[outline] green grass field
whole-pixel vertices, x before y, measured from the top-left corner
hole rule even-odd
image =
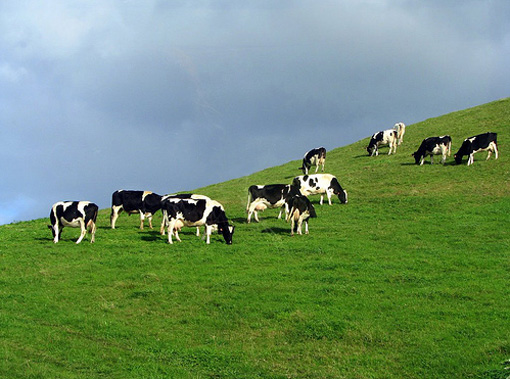
[[[407,126],[403,144],[392,157],[382,148],[380,157],[368,157],[365,149],[368,139],[327,152],[326,171],[335,175],[349,194],[349,204],[318,205],[319,196],[312,197],[319,218],[310,220],[310,235],[290,237],[290,225],[276,218],[278,210],[265,210],[259,223],[245,224],[247,189],[252,184],[288,183],[300,173],[298,160],[241,178],[195,190],[222,202],[236,228],[233,245],[228,247],[216,233],[208,246],[189,227],[181,232],[182,242],[169,246],[159,232],[160,213],[155,218],[155,230],[138,231],[139,217],[122,214],[115,230],[109,229],[109,210],[100,211],[95,244],[90,244],[89,234],[80,245],[74,245],[80,230],[65,228],[60,242],[54,245],[45,219],[0,226],[0,378],[129,378],[471,378],[504,379],[510,374],[501,363],[510,357],[510,99],[505,99]],[[453,156],[464,138],[487,131],[498,132],[500,159],[485,161],[486,152],[476,154],[473,166],[453,165]],[[424,137],[451,134],[454,150],[445,164],[416,166],[411,155]]]

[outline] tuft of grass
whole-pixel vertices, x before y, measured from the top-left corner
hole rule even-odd
[[[502,100],[410,125],[396,155],[370,157],[364,152],[369,138],[328,152],[326,167],[349,193],[349,204],[318,205],[318,197],[311,197],[319,217],[310,221],[310,235],[290,237],[290,225],[276,218],[278,210],[265,210],[259,223],[245,224],[247,189],[252,184],[288,183],[298,174],[299,160],[195,191],[219,200],[236,226],[233,246],[225,246],[220,235],[214,235],[208,247],[191,227],[181,232],[183,242],[169,246],[156,229],[139,231],[137,217],[120,216],[117,230],[108,229],[109,210],[100,211],[95,244],[89,244],[89,236],[79,245],[74,245],[79,230],[65,228],[60,242],[54,245],[44,219],[0,226],[0,332],[1,344],[0,377],[124,377],[325,378],[506,378],[503,362],[510,358],[510,314],[508,310],[510,267],[510,239],[509,152],[510,98]],[[411,155],[424,137],[451,134],[454,154],[464,138],[487,131],[498,132],[500,159],[484,161],[486,153],[476,153],[473,166],[455,165],[451,156],[445,164],[416,166]]]

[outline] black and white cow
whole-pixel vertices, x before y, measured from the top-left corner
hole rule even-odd
[[[256,221],[259,222],[258,211],[262,211],[268,208],[281,208],[277,219],[280,219],[285,205],[285,200],[291,192],[291,186],[284,184],[273,184],[269,185],[253,185],[248,188],[248,200],[246,210],[248,214],[247,219],[247,223],[250,223],[252,214],[253,214]]]
[[[300,192],[302,195],[307,196],[315,194],[321,194],[320,202],[321,206],[323,204],[324,192],[327,196],[329,204],[331,206],[331,197],[333,194],[337,195],[341,203],[348,203],[348,196],[346,191],[341,186],[336,177],[330,174],[315,174],[311,175],[299,176],[293,179],[291,186]]]
[[[451,152],[451,145],[452,141],[449,135],[444,136],[434,137],[429,137],[423,140],[417,151],[412,154],[415,160],[415,163],[418,164],[423,165],[426,156],[430,155],[431,160],[431,164],[433,164],[433,155],[442,155],[441,163],[444,164],[446,160],[446,155],[450,156]]]
[[[140,214],[140,229],[143,230],[145,217],[149,220],[149,225],[152,230],[152,217],[161,207],[161,196],[152,192],[148,191],[124,190],[117,190],[112,195],[112,201],[110,221],[112,229],[115,229],[116,220],[121,212],[124,211],[129,214]]]
[[[462,163],[463,156],[467,155],[468,159],[467,164],[468,166],[472,164],[474,159],[473,156],[476,153],[480,151],[488,151],[488,154],[486,160],[488,160],[493,152],[495,153],[495,159],[498,159],[497,138],[497,133],[486,132],[472,137],[466,138],[458,151],[454,156],[456,163],[458,164]]]
[[[203,199],[207,201],[212,201],[212,199],[204,195],[195,194],[189,193],[185,193],[183,194],[170,194],[162,196],[161,201],[161,207],[163,215],[160,230],[160,234],[165,236],[165,231],[168,226],[167,223],[168,218],[167,217],[167,212],[164,206],[163,207],[164,202],[169,201],[178,201],[182,199],[193,199],[197,200],[199,199]],[[196,231],[196,235],[200,237],[200,228],[201,227],[197,226]]]
[[[303,172],[303,174],[308,175],[310,167],[315,164],[316,168],[315,173],[317,173],[320,165],[322,168],[322,172],[324,172],[324,168],[326,156],[326,149],[323,147],[319,147],[311,150],[306,153],[303,158],[303,162],[300,168]]]
[[[309,234],[308,222],[309,218],[315,218],[317,217],[314,206],[306,196],[297,195],[288,198],[287,201],[289,212],[286,218],[287,222],[290,220],[291,222],[291,235],[294,235],[294,231],[301,235],[302,233],[302,227],[303,221],[305,224],[305,234]]]
[[[402,122],[400,122],[395,124],[393,129],[397,132],[397,144],[400,146],[403,141],[403,137],[405,133],[405,131],[406,125]]]
[[[388,145],[389,149],[388,156],[392,153],[396,153],[397,143],[397,132],[391,128],[387,130],[381,131],[374,134],[371,138],[368,146],[367,147],[367,151],[370,156],[378,156],[379,152],[378,151],[379,146]]]
[[[54,244],[59,241],[63,228],[66,227],[81,228],[81,235],[75,244],[79,244],[87,233],[87,228],[90,228],[91,238],[91,243],[95,243],[96,222],[98,211],[98,206],[90,201],[62,201],[54,204],[51,209],[50,214],[50,219],[51,225],[47,225],[50,230],[51,228]]]
[[[227,244],[232,244],[232,238],[234,231],[234,227],[229,225],[228,220],[221,204],[214,200],[208,201],[204,199],[196,199],[189,199],[166,201],[161,205],[166,212],[168,237],[168,243],[173,244],[172,235],[175,235],[176,239],[181,242],[177,231],[183,226],[205,226],[206,242],[208,245],[210,242],[210,236],[214,225],[217,226],[218,230],[223,236]]]

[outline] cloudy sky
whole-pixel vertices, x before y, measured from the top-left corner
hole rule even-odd
[[[109,206],[112,191],[122,188],[152,190],[161,194],[192,189],[249,174],[302,157],[308,149],[323,145],[329,150],[358,140],[403,120],[406,124],[510,96],[510,2],[506,0],[340,0],[178,1],[92,0],[0,1],[0,224],[48,216],[51,205],[58,200],[94,200],[102,209]]]

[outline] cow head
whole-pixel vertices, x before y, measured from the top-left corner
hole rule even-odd
[[[415,152],[410,155],[413,156],[415,160],[415,163],[418,164],[420,163],[421,156],[422,155],[418,153],[418,151]]]
[[[234,233],[235,227],[228,224],[229,223],[225,223],[221,225],[218,225],[218,232],[222,234],[224,238],[227,245],[231,245],[233,240],[233,238],[232,238]]]
[[[51,230],[53,238],[53,241],[56,243],[60,240],[62,229],[59,230],[58,235],[56,234],[55,227],[52,225],[47,225],[47,227]]]
[[[346,191],[344,189],[337,194],[339,199],[342,204],[346,204],[348,201],[348,196]]]

